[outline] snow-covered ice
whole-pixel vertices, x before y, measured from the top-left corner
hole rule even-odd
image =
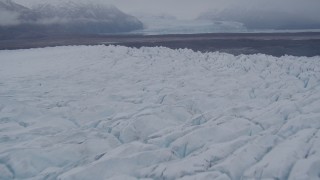
[[[98,180],[112,179],[116,180],[159,179],[203,180],[208,179],[290,179],[295,180],[320,179],[320,57],[301,57],[285,56],[278,58],[261,54],[235,56],[223,53],[200,53],[185,49],[175,50],[161,47],[136,49],[117,46],[68,46],[37,49],[4,51],[0,51],[0,179],[49,179],[69,180],[73,179]]]

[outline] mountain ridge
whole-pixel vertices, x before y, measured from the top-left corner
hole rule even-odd
[[[109,6],[90,3],[85,4],[83,3],[74,3],[72,4],[68,3],[61,5],[42,4],[32,8],[28,8],[18,4],[11,0],[0,0],[0,9],[2,9],[4,13],[0,19],[0,39],[20,37],[23,36],[32,36],[35,34],[41,35],[56,34],[92,34],[115,33],[129,32],[135,30],[143,28],[143,24],[136,18],[123,12],[114,6]],[[9,16],[11,19],[7,20]]]
[[[249,29],[267,29],[282,30],[289,29],[287,30],[309,29],[320,29],[320,21],[316,18],[305,16],[300,16],[296,14],[288,12],[273,10],[273,11],[266,9],[242,9],[242,10],[235,8],[228,8],[230,9],[216,10],[210,10],[199,15],[197,19],[206,20],[221,21],[225,21],[238,22],[243,24]]]

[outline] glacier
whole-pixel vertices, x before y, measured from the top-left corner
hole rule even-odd
[[[184,20],[178,19],[173,16],[167,15],[166,14],[154,15],[139,13],[135,13],[134,16],[138,18],[143,24],[144,28],[142,29],[133,31],[128,34],[158,35],[177,34],[195,34],[218,33],[238,33],[251,32],[247,28],[243,26],[243,24],[235,22],[222,21],[202,20]]]
[[[162,47],[143,47],[139,49],[120,46],[70,46],[20,50],[0,50],[0,179],[60,180],[151,179],[170,179],[193,180],[218,179],[222,180],[241,179],[288,179],[293,180],[320,179],[320,57],[299,57],[289,56],[275,57],[262,54],[234,56],[230,54],[215,52],[203,53],[185,49],[170,49]]]

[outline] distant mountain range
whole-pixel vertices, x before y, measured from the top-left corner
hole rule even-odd
[[[246,28],[251,29],[256,29],[258,30],[263,29],[286,30],[312,29],[320,29],[320,20],[318,17],[306,16],[302,16],[297,13],[293,13],[273,10],[253,9],[255,8],[247,9],[243,9],[229,8],[231,9],[215,10],[207,11],[199,16],[198,19],[204,20],[221,21],[229,21],[242,23]]]
[[[107,6],[99,4],[91,4],[73,3],[71,2],[55,6],[48,4],[42,4],[32,8],[28,8],[18,4],[10,0],[0,0],[0,39],[25,37],[36,36],[41,36],[49,34],[89,34],[112,33],[119,33],[142,29],[144,25],[136,18],[126,14],[113,6]]]

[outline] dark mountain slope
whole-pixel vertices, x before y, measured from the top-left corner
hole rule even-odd
[[[127,32],[143,28],[143,24],[136,18],[126,14],[113,6],[108,6],[92,4],[84,4],[68,3],[57,6],[53,6],[46,3],[30,9],[15,3],[10,0],[0,0],[0,10],[4,18],[0,19],[0,38],[5,39],[40,36],[56,34],[90,34],[113,33],[118,33]]]

